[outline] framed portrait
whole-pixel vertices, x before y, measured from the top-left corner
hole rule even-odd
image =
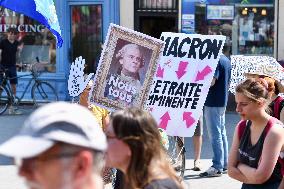
[[[98,104],[113,109],[121,109],[127,107],[135,107],[144,108],[153,79],[156,70],[157,64],[164,46],[164,42],[163,41],[146,35],[120,26],[113,24],[111,24],[109,28],[100,59],[99,65],[96,74],[93,87],[88,101],[93,104]]]

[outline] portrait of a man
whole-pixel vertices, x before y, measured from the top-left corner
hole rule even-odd
[[[140,79],[139,71],[145,64],[144,58],[142,52],[140,48],[137,44],[131,44],[131,43],[122,47],[116,55],[117,60],[118,59],[120,66],[119,71],[118,69],[118,74],[125,77],[129,77],[129,79],[134,79],[138,81],[136,82],[141,82]]]
[[[139,45],[120,39],[119,39],[116,47],[108,76],[105,90],[104,95],[108,98],[112,100],[117,100],[127,105],[131,105],[137,96],[142,86],[145,78],[145,74],[147,70],[148,63],[152,52],[148,49]]]

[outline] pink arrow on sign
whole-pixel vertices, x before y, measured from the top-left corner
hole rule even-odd
[[[188,63],[189,62],[184,61],[180,61],[178,69],[176,72],[176,74],[179,80],[185,73],[187,72],[185,71],[187,67]]]
[[[159,127],[165,130],[166,130],[168,123],[169,120],[171,120],[170,116],[168,112],[166,112],[162,117],[161,115],[161,119],[160,117],[161,121],[159,125]]]
[[[164,68],[161,68],[161,66],[159,64],[158,67],[156,74],[156,78],[157,77],[163,78],[164,74]]]
[[[183,115],[183,121],[186,121],[186,124],[187,128],[191,127],[192,125],[195,121],[195,119],[191,116],[192,112],[184,112]]]
[[[207,76],[210,72],[211,74],[212,70],[211,67],[207,65],[201,72],[198,71],[195,81],[195,82],[200,80],[204,80],[205,76]]]

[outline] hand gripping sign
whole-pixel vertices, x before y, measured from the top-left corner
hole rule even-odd
[[[155,77],[146,105],[148,107],[158,123],[159,127],[165,129],[168,135],[175,136],[189,137],[193,135],[198,120],[201,115],[203,107],[219,58],[221,52],[226,38],[225,36],[215,35],[181,34],[183,33],[162,33],[161,38],[165,43],[165,46],[162,57],[157,66]]]

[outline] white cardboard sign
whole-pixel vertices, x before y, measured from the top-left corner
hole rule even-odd
[[[83,72],[85,65],[85,59],[82,58],[82,56],[78,57],[76,57],[75,61],[71,64],[69,73],[68,82],[68,87],[69,95],[74,98],[80,95],[86,87],[94,73],[90,73],[89,76],[88,74],[86,79],[84,76],[84,70]]]
[[[283,67],[275,60],[275,58],[267,56],[252,56],[236,55],[232,55],[231,58],[231,65],[232,67],[230,84],[229,91],[233,94],[235,94],[235,90],[236,86],[245,80],[246,78],[244,74],[250,72],[257,71],[260,66],[262,65],[266,65],[270,67],[278,73],[275,74],[275,78],[282,83],[283,83],[284,77]]]
[[[226,37],[218,35],[203,35],[193,34],[171,33],[167,32],[161,34],[161,39],[165,42],[165,46],[162,57],[159,61],[154,79],[146,105],[149,109],[156,120],[160,128],[165,129],[168,135],[174,136],[191,137],[193,134],[198,120],[201,115],[204,103],[220,56]]]

